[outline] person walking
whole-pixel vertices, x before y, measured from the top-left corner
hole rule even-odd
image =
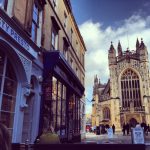
[[[11,141],[9,132],[6,126],[2,123],[0,123],[0,150],[11,150]]]
[[[122,128],[123,134],[124,136],[125,134],[126,128],[126,124],[124,122],[123,126],[123,130]]]
[[[129,133],[130,127],[128,122],[126,125],[127,135],[129,135]]]
[[[113,130],[113,134],[115,134],[115,125],[113,123],[112,128]]]

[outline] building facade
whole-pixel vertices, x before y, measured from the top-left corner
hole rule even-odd
[[[131,50],[127,49],[126,51],[122,51],[122,48],[120,42],[118,43],[117,52],[116,56],[116,51],[112,43],[108,52],[109,70],[110,74],[110,78],[106,84],[101,83],[97,76],[94,79],[93,95],[94,101],[92,105],[92,126],[106,125],[107,124],[111,126],[114,124],[116,126],[116,130],[121,131],[123,124],[129,123],[130,126],[134,126],[138,123],[143,123],[150,124],[150,81],[148,51],[142,39],[140,43],[137,38],[136,46],[136,50]]]
[[[8,128],[11,134],[12,142],[15,143],[23,143],[27,140],[31,143],[33,143],[40,132],[43,128],[42,120],[45,119],[44,114],[45,109],[43,109],[45,102],[45,98],[49,99],[48,107],[51,107],[49,113],[49,120],[53,120],[53,125],[58,124],[59,121],[63,122],[62,120],[68,121],[66,118],[68,105],[72,105],[75,106],[74,113],[76,120],[78,120],[77,124],[78,128],[78,137],[81,137],[80,129],[81,131],[80,105],[81,101],[80,100],[84,94],[84,55],[86,49],[84,43],[74,19],[69,1],[65,0],[60,1],[58,0],[0,0],[0,88],[0,121],[4,123]],[[45,86],[48,83],[44,81],[48,79],[50,73],[51,82],[50,87],[53,87],[53,91],[45,97]],[[58,93],[54,95],[58,97],[65,103],[56,100],[58,105],[53,105],[52,92]],[[51,52],[55,53],[56,59],[60,60],[61,57],[62,62],[50,61]],[[73,131],[68,129],[71,126],[66,126],[65,134],[67,132],[68,141],[70,135],[74,134]],[[71,102],[66,98],[68,97],[67,88],[71,91],[74,91],[70,95]],[[59,104],[62,107],[61,111],[55,113],[51,110],[57,110]],[[65,73],[71,85],[70,87],[64,78]],[[48,64],[44,63],[49,59]],[[55,90],[60,88],[64,90]],[[50,69],[48,73],[46,69]],[[53,127],[58,128],[58,125]],[[76,127],[72,127],[73,130]],[[70,138],[71,141],[74,138]]]
[[[84,133],[84,129],[83,125],[85,121],[85,112],[84,89],[84,80],[85,76],[84,61],[84,57],[86,49],[83,40],[81,36],[77,25],[73,16],[70,1],[66,0],[50,0],[52,1],[47,1],[47,5],[45,5],[44,13],[44,17],[42,41],[42,46],[44,50],[44,70],[43,93],[43,100],[44,98],[42,118],[46,120],[40,121],[44,123],[41,128],[45,128],[45,123],[48,119],[50,124],[53,126],[56,132],[59,132],[62,141],[79,141]]]

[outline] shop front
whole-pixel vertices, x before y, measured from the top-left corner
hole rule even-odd
[[[7,126],[10,132],[11,138],[13,143],[24,143],[27,139],[31,143],[33,143],[38,133],[39,127],[39,120],[40,112],[39,114],[41,95],[38,94],[41,92],[41,84],[39,81],[39,77],[42,76],[42,64],[38,60],[38,52],[40,50],[30,39],[17,25],[1,8],[0,11],[0,121]]]
[[[81,127],[80,114],[80,99],[82,96],[84,92],[84,88],[68,63],[64,58],[60,51],[54,51],[50,52],[46,52],[44,55],[44,73],[43,78],[44,76],[43,87],[43,103],[41,112],[41,127],[40,125],[41,131],[43,128],[47,128],[51,124],[55,130],[60,137],[62,142],[73,142],[80,141],[81,139],[80,129]]]

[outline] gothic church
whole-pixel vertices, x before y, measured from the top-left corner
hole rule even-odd
[[[128,123],[132,126],[135,126],[137,122],[140,123],[145,122],[146,124],[150,124],[150,81],[149,64],[147,48],[141,38],[141,43],[137,38],[136,46],[136,50],[129,50],[123,51],[120,42],[118,43],[117,52],[116,56],[116,51],[112,43],[108,52],[109,70],[110,74],[110,78],[106,84],[101,83],[97,76],[94,79],[93,94],[92,115],[92,126],[106,125],[107,124],[111,126],[115,123],[116,130],[120,131],[124,123]]]

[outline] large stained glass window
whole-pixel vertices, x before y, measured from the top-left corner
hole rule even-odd
[[[135,108],[141,107],[142,106],[141,104],[141,100],[140,85],[139,78],[138,76],[133,70],[129,69],[127,70],[122,74],[121,79],[121,86],[122,102],[122,106],[123,108],[127,108],[131,107],[131,105]]]

